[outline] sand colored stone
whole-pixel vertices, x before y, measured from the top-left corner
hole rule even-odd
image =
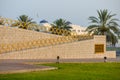
[[[93,37],[95,38],[86,40],[78,41],[61,43],[60,45],[60,43],[55,45],[44,46],[40,47],[37,47],[30,49],[21,50],[9,52],[8,53],[0,54],[0,59],[56,59],[57,56],[60,56],[61,59],[72,59],[89,58],[103,58],[105,56],[109,58],[116,58],[116,54],[115,51],[106,51],[106,37],[104,36],[95,36]],[[7,27],[0,27],[0,34],[1,32],[0,36],[1,40],[0,44],[5,43],[23,42],[27,42],[28,41],[40,39],[55,38],[59,37],[61,36],[52,35],[50,34],[32,31],[20,29],[18,29]],[[95,44],[104,44],[104,52],[99,54],[96,54],[95,51]],[[26,48],[26,45],[21,45],[21,46]],[[32,45],[33,47],[33,44],[37,44],[36,43],[32,43]],[[65,41],[64,39],[63,41]],[[54,40],[53,43],[54,44]]]

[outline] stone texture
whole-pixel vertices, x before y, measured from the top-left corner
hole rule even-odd
[[[0,59],[56,59],[58,55],[62,59],[72,59],[89,58],[104,58],[104,56],[108,57],[109,58],[116,58],[116,54],[115,51],[106,51],[106,37],[104,36],[94,36],[94,38],[92,39],[79,41],[66,43],[63,44],[63,43],[56,45],[52,45],[39,48],[36,48],[24,50],[10,52],[8,53],[0,54]],[[0,33],[1,31],[0,37],[2,41],[0,43],[10,43],[15,42],[19,41],[17,42],[22,42],[32,40],[41,39],[45,39],[49,37],[50,38],[54,38],[59,37],[55,35],[51,35],[46,33],[40,33],[32,31],[20,29],[11,28],[3,27],[5,28],[1,27],[0,28]],[[104,53],[96,54],[95,53],[95,44],[104,44]],[[25,47],[25,45],[22,46]]]

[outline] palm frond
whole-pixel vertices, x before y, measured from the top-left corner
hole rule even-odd
[[[105,9],[103,10],[97,10],[98,16],[99,17],[95,17],[93,16],[89,17],[89,19],[91,22],[92,23],[86,30],[91,33],[92,32],[94,34],[102,35],[100,34],[105,35],[109,36],[108,35],[110,36],[108,37],[114,40],[109,40],[113,43],[111,44],[115,44],[117,42],[116,38],[117,39],[115,35],[110,31],[114,31],[112,32],[117,33],[119,32],[119,27],[118,29],[119,25],[119,24],[116,22],[120,20],[117,19],[112,17],[116,16],[116,14],[110,14],[112,13],[107,11],[109,10]]]
[[[18,26],[19,28],[28,29],[29,26],[33,24],[36,24],[36,22],[31,20],[34,20],[26,15],[22,15],[20,16],[19,16],[18,20],[19,21],[11,25],[14,26]]]
[[[88,29],[93,29],[97,27],[99,27],[99,25],[91,25],[87,27],[86,31],[90,30]]]
[[[110,31],[107,31],[107,36],[106,34],[107,38],[107,41],[110,42],[115,46],[116,43],[118,43],[118,37],[112,30],[108,30]]]
[[[91,20],[91,23],[99,23],[99,19],[93,16],[92,16],[87,19]]]

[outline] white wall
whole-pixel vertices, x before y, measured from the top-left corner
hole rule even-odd
[[[71,27],[73,28],[70,30],[74,32],[78,35],[88,34],[87,33],[86,31],[85,33],[86,27],[82,27],[78,25],[70,24]]]

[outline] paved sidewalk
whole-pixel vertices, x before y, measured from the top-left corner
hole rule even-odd
[[[11,73],[18,73],[22,72],[35,71],[43,70],[47,70],[58,69],[54,67],[52,67],[39,65],[35,65],[35,64],[44,63],[52,63],[50,62],[55,63],[58,61],[55,59],[49,59],[45,60],[41,59],[29,59],[31,60],[28,59],[24,60],[26,59],[22,60],[23,59],[19,60],[11,60],[13,59],[7,60],[2,60],[1,58],[0,63],[0,74]],[[60,61],[59,59],[60,63],[72,63],[87,62],[88,63],[89,62],[93,62],[91,63],[96,62],[104,62],[104,59],[60,59]],[[107,59],[107,62],[120,62],[120,57],[115,58],[117,59]]]
[[[9,60],[0,60],[0,74],[4,74],[13,73],[21,73],[25,72],[38,71],[45,70],[49,70],[58,69],[56,67],[42,66],[42,65],[28,64],[22,63],[21,61]],[[2,61],[3,61],[3,62],[2,63]]]

